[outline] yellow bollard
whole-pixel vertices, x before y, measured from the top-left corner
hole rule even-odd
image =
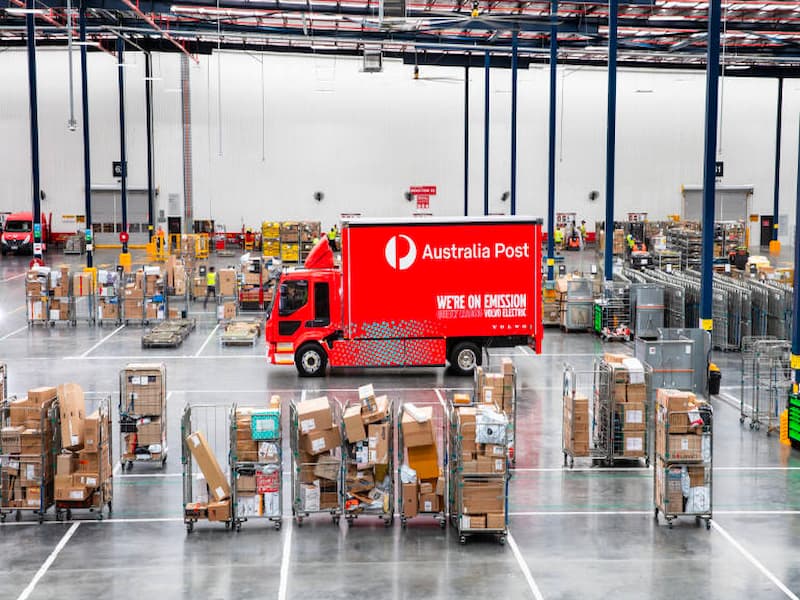
[[[121,253],[119,256],[119,263],[123,268],[125,272],[129,272],[131,267],[132,259],[130,253]]]
[[[781,248],[781,244],[779,240],[771,240],[769,246],[769,253],[772,254],[780,254]]]
[[[788,434],[789,424],[788,413],[788,409],[785,409],[780,416],[780,443],[783,445],[790,446],[791,444]]]

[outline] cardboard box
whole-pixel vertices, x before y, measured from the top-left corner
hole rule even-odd
[[[25,487],[38,484],[42,477],[42,468],[40,460],[20,460],[19,467],[19,480],[21,485]]]
[[[506,456],[506,447],[502,445],[489,444],[485,444],[482,448],[482,452],[484,456],[486,456],[498,458],[498,457],[503,458]]]
[[[298,421],[298,425],[301,433],[305,434],[315,431],[329,430],[333,427],[333,423],[330,403],[327,396],[317,398],[303,401],[296,405],[296,409]]]
[[[207,511],[209,521],[228,521],[231,517],[231,504],[230,500],[223,500],[225,501],[213,502],[208,503]]]
[[[369,424],[387,420],[389,416],[390,406],[389,400],[387,396],[383,395],[378,397],[375,399],[376,409],[372,411],[365,411],[362,405],[362,419],[365,424]]]
[[[59,385],[57,389],[61,427],[61,436],[62,448],[66,449],[79,448],[83,446],[83,423],[85,416],[85,403],[83,390],[79,385],[71,383]]]
[[[489,457],[482,455],[477,455],[477,473],[493,473],[493,459]]]
[[[423,494],[421,492],[419,499],[419,511],[427,513],[436,513],[440,511],[439,498],[436,494],[431,493]]]
[[[613,388],[613,399],[617,402],[626,402],[626,390],[627,386],[623,383],[616,383]]]
[[[377,410],[377,403],[373,385],[371,384],[368,384],[358,387],[358,395],[360,403],[362,407],[362,411],[366,413],[370,413]]]
[[[322,455],[319,459],[314,468],[314,474],[316,478],[338,481],[341,473],[341,461],[337,457],[326,455]]]
[[[455,393],[453,396],[453,405],[470,405],[472,402],[471,396],[469,394],[461,393]]]
[[[690,424],[688,412],[667,412],[667,418],[669,426],[668,430],[670,434],[675,434],[688,433],[690,429]]]
[[[434,493],[439,496],[444,496],[445,492],[445,478],[441,476],[437,478],[435,487],[434,488]]]
[[[419,494],[432,494],[434,491],[434,484],[430,482],[426,482],[422,481],[424,482],[419,482]]]
[[[472,431],[474,431],[474,425],[476,421],[476,417],[477,411],[475,407],[471,406],[467,407],[461,407],[457,409],[458,419],[461,426],[462,435],[464,434],[465,426],[469,425],[469,424],[473,425]]]
[[[626,401],[630,403],[634,402],[645,403],[647,399],[646,388],[646,384],[632,384],[628,383],[626,390]]]
[[[256,478],[254,474],[253,475],[238,473],[236,479],[236,489],[239,494],[255,494],[256,488]]]
[[[688,434],[672,434],[668,435],[668,455],[670,460],[675,460],[698,461],[702,460],[702,437],[689,432]]]
[[[77,468],[77,455],[70,453],[68,454],[59,454],[56,458],[56,475],[71,475]]]
[[[84,450],[78,451],[78,472],[83,473],[98,473],[102,468],[105,472],[110,470],[110,456],[108,447],[106,446],[99,452],[93,452]]]
[[[101,482],[99,474],[95,472],[93,473],[74,473],[72,476],[72,483],[73,487],[85,487],[91,490],[98,488]]]
[[[668,412],[679,411],[687,411],[690,403],[694,404],[696,396],[693,393],[671,389],[660,388],[657,392],[657,401],[659,406],[666,408]]]
[[[632,356],[625,354],[616,353],[612,353],[606,352],[604,355],[604,361],[610,364],[622,364],[624,360],[628,358],[632,358]]]
[[[230,487],[226,478],[222,470],[202,432],[194,432],[187,437],[186,442],[192,454],[204,476],[210,491],[213,497],[216,501],[222,501],[230,497]]]
[[[349,443],[354,443],[366,439],[367,435],[362,418],[360,405],[352,405],[346,408],[343,415],[343,419],[346,437]]]
[[[310,484],[300,484],[300,503],[303,510],[310,512],[318,512],[321,507],[321,500],[319,482],[317,481]]]
[[[58,393],[56,387],[38,387],[40,388],[35,388],[28,391],[27,401],[30,406],[41,407],[53,400],[57,398]]]
[[[404,517],[411,518],[417,516],[419,510],[418,495],[418,488],[417,483],[402,484],[402,513]]]
[[[461,467],[463,473],[468,474],[474,474],[478,473],[478,465],[477,460],[473,459],[462,461]]]
[[[301,440],[303,445],[303,449],[308,453],[312,455],[317,455],[332,450],[337,447],[341,446],[341,436],[338,428],[334,428],[320,431],[316,430],[301,436]]]
[[[417,408],[427,416],[427,420],[421,423],[418,422],[409,414],[404,411],[401,423],[404,447],[427,446],[435,443],[433,431],[433,407],[426,406]]]
[[[236,310],[237,306],[235,302],[224,302],[222,306],[222,320],[230,320],[235,319],[236,315]]]
[[[641,431],[645,429],[645,404],[638,402],[632,402],[628,402],[616,405],[623,425],[623,429],[627,431]]]
[[[462,519],[461,523],[462,529],[486,529],[486,515],[465,514],[460,518]]]
[[[13,427],[5,427],[0,430],[0,448],[2,448],[3,453],[10,454],[21,453],[21,438],[22,434],[25,429],[24,426],[15,426]]]
[[[9,425],[12,427],[25,427],[27,421],[35,417],[40,419],[41,415],[41,409],[38,409],[26,398],[9,401]]]
[[[84,450],[97,451],[101,442],[101,421],[99,413],[96,409],[91,415],[87,416],[84,422],[83,430]]]
[[[641,457],[645,455],[644,435],[645,437],[644,431],[623,431],[623,455],[627,457]]]
[[[149,417],[149,423],[141,423],[137,424],[137,446],[147,447],[154,444],[162,444],[162,425],[159,417]]]
[[[486,529],[495,529],[500,530],[505,529],[505,515],[502,513],[486,513]]]
[[[369,424],[368,429],[369,455],[369,463],[377,465],[388,464],[389,454],[389,437],[391,434],[390,426],[387,422],[377,424]],[[422,478],[418,472],[418,478]]]
[[[347,491],[353,493],[360,493],[367,492],[375,487],[375,477],[372,469],[359,469],[354,465],[349,465],[346,476]]]
[[[417,472],[417,476],[418,480],[431,479],[437,478],[440,474],[439,470],[438,455],[437,449],[435,445],[419,446],[407,449],[408,457],[408,465]]]
[[[236,292],[236,271],[233,269],[221,269],[218,271],[219,277],[219,292],[221,296],[234,296]]]
[[[505,488],[503,480],[488,480],[484,481],[476,480],[468,480],[463,482],[462,499],[462,512],[468,514],[484,514],[490,512],[504,512],[505,508]]]
[[[690,466],[687,468],[690,481],[690,487],[705,486],[705,470],[706,470],[704,466]]]

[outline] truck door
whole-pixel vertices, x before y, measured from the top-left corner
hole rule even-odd
[[[309,294],[308,280],[288,280],[281,284],[280,289],[278,313],[279,318],[278,327],[278,333],[280,337],[286,337],[295,338],[302,325],[304,320],[310,320],[311,314],[308,308]]]

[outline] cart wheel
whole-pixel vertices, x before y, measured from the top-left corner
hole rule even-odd
[[[133,461],[128,461],[126,464],[126,469],[129,471],[131,471],[133,467]]]
[[[66,520],[71,521],[72,519],[72,513],[70,508],[66,509]]]
[[[466,542],[466,536],[462,535],[461,535],[459,539],[460,544],[464,545]]]
[[[280,520],[276,520],[278,521],[275,521],[274,526],[276,530],[280,531],[282,527],[282,523]]]
[[[112,507],[112,503],[110,500],[107,505],[109,514],[110,516],[113,511]]]
[[[407,519],[405,516],[401,516],[400,520],[401,522],[401,528],[405,529],[407,526]]]
[[[505,545],[506,543],[506,537],[505,535],[501,535],[498,540],[499,544],[501,545]]]
[[[766,435],[768,437],[772,436],[771,435],[771,434],[770,430],[767,430]]]
[[[15,519],[17,522],[21,521],[21,516],[22,518],[21,511],[16,511]]]
[[[569,465],[570,469],[572,469],[574,465],[574,457],[570,457]]]
[[[242,524],[241,522],[237,522],[235,525],[235,530],[237,533],[241,531]]]
[[[755,430],[758,431],[760,430],[760,424],[761,423],[757,422],[755,424]]]
[[[38,522],[40,525],[43,524],[44,520],[44,514],[42,513],[40,513],[38,517]]]
[[[650,460],[648,456],[645,460],[646,467],[650,468]]]
[[[701,523],[701,518],[698,516],[696,516],[695,519],[695,523],[698,527]]]
[[[669,520],[668,521],[668,527],[669,529],[673,529],[673,523],[671,519]]]
[[[336,515],[332,516],[332,521],[335,526],[338,526],[340,522],[340,517],[339,515]]]
[[[6,513],[1,513],[0,516],[0,522],[4,522],[3,523],[6,521]]]
[[[302,527],[303,519],[303,517],[297,516],[295,516],[295,521],[298,527]]]
[[[227,530],[231,528],[231,521],[225,521],[225,526],[226,530]]]
[[[384,518],[384,527],[387,528],[391,527],[393,520],[392,518]]]
[[[711,519],[709,518],[710,519],[706,519],[706,529],[709,530],[711,529]]]
[[[166,466],[166,457],[163,457],[161,461],[161,469],[163,470]]]
[[[654,517],[657,522],[658,520],[659,510],[660,509],[656,508],[654,510]]]
[[[353,523],[355,519],[354,518],[352,515],[347,515],[346,519],[348,527],[352,526]]]
[[[740,416],[739,420],[740,424],[743,424],[745,420],[745,417],[744,416]]]
[[[567,467],[568,463],[568,457],[567,453],[564,453],[564,461],[563,466],[566,467]]]
[[[103,516],[102,511],[100,511],[99,513],[98,511],[96,518],[98,521],[102,521],[104,517]]]
[[[749,427],[752,431],[754,428],[754,423],[752,422],[750,422]]]
[[[186,523],[186,529],[188,534],[192,533],[194,527],[194,523],[191,521]]]

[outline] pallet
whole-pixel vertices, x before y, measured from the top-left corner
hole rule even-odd
[[[142,336],[142,348],[178,348],[186,338],[196,328],[196,321],[193,319],[175,319],[160,322],[151,330],[146,333]]]
[[[221,342],[223,346],[231,346],[233,345],[244,346],[248,345],[255,346],[257,340],[261,333],[261,324],[260,320],[252,319],[235,319],[226,325],[223,333],[221,336]]]

